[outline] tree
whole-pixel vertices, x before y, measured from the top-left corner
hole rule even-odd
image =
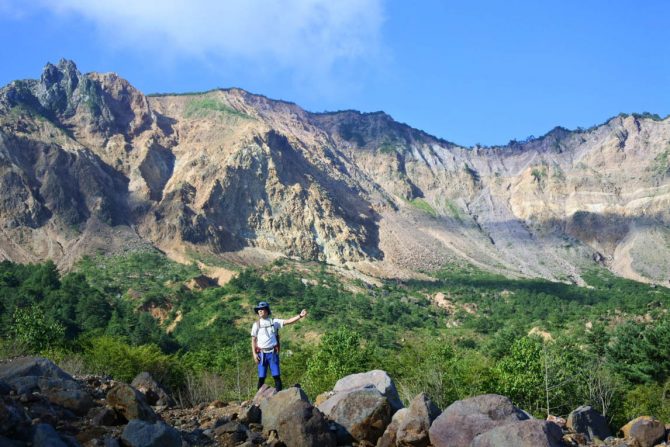
[[[538,413],[545,405],[546,398],[545,393],[545,375],[543,341],[536,337],[522,337],[512,345],[510,353],[499,361],[494,368],[500,393],[510,398],[517,405],[534,413]]]
[[[45,315],[43,309],[36,305],[26,308],[16,308],[13,315],[13,324],[11,330],[17,341],[25,345],[31,352],[36,353],[61,345],[64,340],[65,328],[57,322],[48,319]]]
[[[340,327],[335,331],[324,336],[314,356],[308,360],[305,378],[307,388],[312,393],[317,394],[332,388],[337,380],[349,374],[363,371],[367,368],[370,349],[361,346],[361,339],[358,333],[344,327]]]

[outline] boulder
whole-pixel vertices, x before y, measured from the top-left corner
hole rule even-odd
[[[253,404],[242,407],[238,417],[240,421],[245,424],[254,423],[261,423],[261,411],[259,406]]]
[[[507,397],[493,394],[486,394],[454,402],[434,421],[430,428],[429,433],[430,440],[434,447],[468,447],[474,438],[478,435],[499,426],[528,419],[527,415],[522,411],[514,406]]]
[[[345,377],[337,381],[333,390],[334,394],[352,391],[371,386],[373,386],[388,400],[393,412],[397,411],[404,406],[401,401],[394,383],[385,371],[381,370],[374,370],[363,373],[353,374]]]
[[[156,414],[146,401],[143,395],[132,387],[124,383],[117,383],[107,394],[107,401],[108,405],[119,412],[129,421],[135,419],[151,422],[155,422],[159,419]]]
[[[409,408],[404,408],[397,411],[393,416],[391,422],[387,427],[382,436],[377,441],[376,447],[396,447],[397,436],[397,432],[400,425],[403,421],[409,411]]]
[[[469,447],[507,447],[511,446],[518,447],[565,447],[566,445],[562,439],[563,434],[561,428],[554,423],[542,420],[533,419],[531,420],[517,421],[493,428],[475,437]]]
[[[48,424],[39,424],[34,427],[32,443],[33,441],[33,447],[68,447],[67,443],[63,441],[60,436],[54,428],[54,427]]]
[[[253,399],[252,403],[255,405],[260,406],[261,402],[268,399],[276,394],[277,394],[277,389],[266,384],[263,384],[258,390]]]
[[[132,386],[145,395],[145,399],[149,405],[171,407],[175,405],[174,401],[168,394],[160,384],[158,384],[148,372],[142,372],[135,377],[131,383]]]
[[[9,395],[12,390],[12,388],[8,383],[3,380],[0,380],[0,396]]]
[[[343,398],[334,406],[326,416],[337,425],[337,441],[341,444],[353,441],[360,442],[364,441],[375,444],[382,435],[389,424],[392,416],[392,410],[387,398],[374,388],[366,388],[345,393]]]
[[[116,411],[110,408],[105,407],[96,413],[91,420],[91,423],[96,426],[116,426],[121,425],[126,422]]]
[[[0,433],[4,434],[8,434],[20,431],[26,427],[24,426],[30,426],[30,419],[22,409],[10,404],[9,405],[0,400]]]
[[[665,440],[665,427],[663,423],[656,419],[648,416],[641,416],[629,422],[620,429],[626,439],[630,439],[635,447],[652,447]]]
[[[36,377],[50,378],[73,381],[72,377],[46,358],[34,357],[20,357],[0,365],[0,379],[11,385],[17,379],[31,376]]]
[[[93,400],[89,393],[82,389],[80,385],[73,380],[65,380],[49,378],[38,378],[38,386],[41,393],[52,403],[71,410],[76,414],[81,416],[86,414],[92,408],[94,404]]]
[[[424,447],[428,446],[430,442],[429,435],[429,429],[433,422],[440,415],[440,411],[425,393],[421,393],[414,398],[408,407],[409,411],[399,425],[397,432],[397,447]]]
[[[20,357],[0,366],[0,378],[17,390],[17,394],[27,394],[38,391],[42,394],[52,403],[63,407],[79,415],[84,415],[93,405],[93,399],[74,379],[49,360],[44,358],[26,357]]]
[[[611,436],[611,432],[608,426],[606,419],[598,412],[590,406],[581,406],[570,413],[566,422],[567,427],[578,433],[583,433],[586,437],[588,441],[594,441],[596,438],[602,441]]]
[[[182,442],[181,435],[176,429],[161,421],[152,423],[142,420],[134,419],[129,422],[123,431],[121,439],[124,444],[130,447],[182,447]]]
[[[315,407],[306,401],[299,400],[291,403],[279,414],[275,421],[277,434],[279,439],[288,446],[323,447],[335,447],[336,443],[336,438],[323,414]]]
[[[309,403],[308,398],[301,388],[292,387],[281,391],[273,395],[269,398],[261,401],[260,405],[261,415],[261,422],[263,426],[263,430],[266,434],[273,430],[277,430],[277,421],[282,412],[292,403],[298,401],[304,401]]]
[[[218,441],[219,445],[237,445],[248,439],[248,429],[240,423],[235,421],[229,421],[215,428],[213,432]]]

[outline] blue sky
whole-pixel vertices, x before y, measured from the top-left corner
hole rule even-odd
[[[0,85],[15,79],[37,78],[46,62],[66,58],[74,60],[82,71],[115,71],[145,93],[202,91],[217,87],[238,87],[276,99],[291,101],[312,112],[351,109],[367,112],[384,110],[397,120],[461,145],[491,145],[542,134],[559,125],[570,128],[594,126],[621,112],[647,112],[670,115],[670,1],[656,0],[471,1],[331,0],[107,0],[103,2],[84,0],[0,0]]]

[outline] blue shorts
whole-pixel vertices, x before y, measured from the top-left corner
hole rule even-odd
[[[272,377],[280,375],[279,354],[276,352],[266,353],[262,352],[258,355],[260,355],[260,360],[258,364],[258,374],[259,378],[265,378],[267,374],[267,369],[269,366]]]

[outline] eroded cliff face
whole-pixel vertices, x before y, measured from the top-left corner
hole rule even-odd
[[[668,284],[670,277],[670,121],[623,115],[590,130],[573,132],[558,128],[541,138],[505,147],[465,149],[394,121],[383,113],[363,114],[351,111],[312,115],[297,106],[234,89],[191,95],[146,97],[115,74],[80,74],[72,62],[62,61],[56,66],[47,65],[40,80],[17,81],[0,90],[0,256],[19,261],[33,261],[51,257],[66,267],[83,254],[98,250],[115,251],[151,244],[180,259],[212,253],[237,262],[261,262],[281,255],[348,265],[367,274],[403,277],[441,267],[450,262],[465,262],[512,276],[534,276],[579,282],[582,272],[598,263],[625,277]]]

